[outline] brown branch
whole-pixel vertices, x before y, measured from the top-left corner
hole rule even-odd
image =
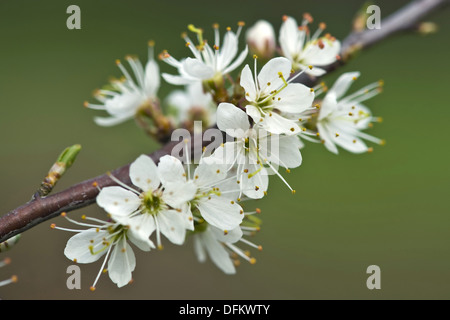
[[[57,216],[61,213],[70,211],[84,207],[94,203],[98,192],[98,187],[102,188],[108,186],[115,185],[114,181],[106,174],[84,181],[58,193],[42,198],[37,198],[11,211],[0,218],[0,243],[42,222]],[[331,72],[346,63],[356,52],[367,48],[401,31],[410,30],[424,17],[444,5],[449,3],[449,0],[416,0],[402,8],[381,22],[381,29],[366,30],[358,32],[352,32],[342,41],[341,60],[326,67],[327,72]],[[130,163],[110,173],[126,184],[131,184],[128,173]],[[172,149],[178,142],[168,142],[165,146],[149,155],[157,162],[160,157],[171,153]],[[304,74],[296,80],[309,86],[315,85],[320,79],[307,76]]]

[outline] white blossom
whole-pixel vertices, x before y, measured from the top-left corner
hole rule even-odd
[[[144,239],[146,239],[156,232],[157,247],[162,248],[160,233],[161,233],[173,243],[180,245],[184,243],[189,216],[185,210],[185,203],[193,197],[196,190],[193,185],[186,185],[182,188],[178,185],[169,183],[161,184],[160,176],[157,167],[151,158],[145,155],[140,155],[130,166],[129,173],[131,181],[139,190],[126,185],[111,176],[120,186],[106,187],[102,189],[97,197],[97,204],[108,212],[114,220],[119,222],[124,225],[129,225],[132,230]]]
[[[238,40],[243,24],[241,22],[236,33],[232,32],[230,28],[228,28],[221,45],[218,25],[214,25],[215,36],[213,48],[203,37],[203,30],[190,25],[189,29],[197,34],[198,42],[198,46],[194,45],[193,41],[185,33],[184,38],[187,46],[195,57],[190,57],[180,60],[174,59],[167,51],[160,55],[164,62],[178,69],[178,75],[163,73],[162,76],[167,82],[176,85],[188,85],[195,81],[213,81],[221,78],[226,74],[230,73],[242,64],[248,53],[248,46],[236,57],[238,53]]]
[[[244,232],[242,231],[249,232],[246,230],[256,230],[259,228],[251,227],[237,227],[229,231],[225,232],[206,223],[198,225],[193,236],[194,251],[200,263],[204,263],[208,256],[216,266],[226,274],[235,274],[236,270],[235,266],[239,260],[232,255],[240,257],[252,264],[256,264],[256,259],[245,252],[236,245],[236,243],[240,242],[262,251],[262,246],[253,243],[243,238]]]
[[[353,153],[362,153],[372,150],[363,141],[363,139],[382,145],[385,141],[372,136],[362,131],[370,127],[372,122],[379,121],[379,117],[373,117],[371,112],[362,102],[378,94],[382,83],[379,82],[373,83],[349,95],[344,96],[350,86],[359,76],[360,72],[349,72],[340,76],[333,85],[327,92],[320,106],[317,122],[317,127],[321,140],[327,149],[332,152],[337,154],[338,150],[337,145]]]
[[[312,18],[309,14],[305,14],[301,26],[299,27],[296,20],[292,17],[284,16],[280,30],[279,39],[282,54],[291,61],[295,70],[303,70],[309,74],[315,76],[320,76],[324,74],[325,70],[319,67],[329,65],[337,60],[341,47],[340,42],[328,34],[322,37],[319,36],[325,28],[325,24],[321,22],[316,32],[310,37],[310,31],[308,27],[308,23],[312,22]]]
[[[142,107],[157,100],[157,92],[160,86],[160,77],[159,68],[153,57],[153,43],[149,44],[149,57],[145,69],[138,58],[130,56],[126,57],[135,77],[133,78],[123,65],[119,59],[116,63],[122,72],[124,77],[120,80],[116,79],[111,81],[110,85],[102,89],[96,91],[95,98],[102,104],[94,104],[85,102],[85,107],[92,109],[106,111],[110,117],[95,117],[94,120],[99,126],[112,126],[123,122],[133,118],[138,110]]]
[[[76,235],[72,236],[67,243],[64,252],[67,258],[77,263],[85,264],[94,262],[105,256],[99,272],[91,288],[92,292],[94,290],[102,272],[107,271],[111,280],[119,287],[127,285],[132,279],[132,273],[135,269],[136,263],[135,255],[132,248],[128,243],[128,240],[144,251],[150,251],[155,245],[148,239],[144,239],[135,233],[128,227],[114,221],[103,221],[98,219],[83,216],[83,220],[95,222],[78,222],[69,218],[64,214],[65,217],[71,222],[87,228],[78,230],[59,227],[52,224],[52,228],[76,233]],[[105,268],[107,261],[108,263],[106,270]]]
[[[198,120],[202,120],[202,125],[207,126],[212,126],[215,122],[215,115],[217,106],[214,102],[210,93],[205,93],[200,82],[195,82],[186,86],[185,90],[173,90],[166,99],[166,103],[174,115],[175,121],[176,123],[181,124]]]
[[[232,104],[228,103],[221,103],[218,108],[217,115],[217,127],[235,139],[231,142],[227,142],[222,146],[218,147],[212,156],[227,164],[229,171],[234,165],[236,168],[236,178],[241,192],[250,198],[262,198],[268,189],[269,179],[269,174],[276,174],[292,189],[286,181],[278,172],[278,167],[281,166],[287,169],[300,166],[302,162],[302,157],[300,151],[302,144],[297,136],[292,136],[272,134],[262,129],[258,122],[255,126],[251,127],[246,113]]]
[[[311,107],[314,96],[313,90],[302,84],[290,82],[295,78],[289,78],[291,74],[292,68],[291,62],[287,59],[283,57],[278,57],[272,59],[262,67],[260,72],[256,75],[256,58],[255,61],[255,70],[253,75],[248,64],[242,69],[240,84],[245,89],[245,97],[247,101],[245,108],[248,115],[265,130],[271,133],[278,134],[294,135],[300,133],[300,129],[295,120],[288,119],[290,114],[298,114]]]
[[[177,185],[182,191],[186,188],[195,189],[194,195],[189,202],[186,208],[191,216],[193,210],[198,210],[202,218],[212,225],[222,230],[231,230],[238,226],[242,221],[244,216],[241,206],[234,201],[223,195],[220,187],[227,174],[226,169],[226,165],[217,161],[211,157],[203,158],[195,169],[191,177],[189,166],[187,164],[188,172],[186,172],[181,161],[174,157],[168,155],[161,158],[158,167],[161,173],[161,177],[164,184]]]

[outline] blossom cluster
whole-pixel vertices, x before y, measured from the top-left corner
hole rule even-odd
[[[173,154],[154,159],[147,155],[140,155],[129,167],[129,184],[110,174],[116,186],[100,187],[96,202],[108,215],[106,221],[84,216],[82,223],[64,215],[69,221],[86,228],[78,229],[55,228],[77,233],[67,243],[65,254],[68,258],[79,263],[90,263],[104,257],[101,269],[91,289],[94,289],[101,273],[106,269],[111,280],[121,287],[131,282],[136,260],[130,242],[142,251],[150,251],[163,248],[163,237],[175,245],[182,245],[191,236],[198,260],[204,262],[208,256],[215,265],[227,274],[234,274],[240,257],[253,264],[257,260],[246,250],[238,247],[238,243],[261,250],[261,246],[245,239],[260,228],[261,220],[255,215],[260,209],[247,211],[243,206],[244,200],[267,197],[270,176],[278,176],[294,194],[293,189],[280,172],[280,166],[288,171],[301,165],[304,141],[321,142],[329,151],[338,154],[338,146],[352,153],[370,152],[372,148],[364,140],[382,145],[383,141],[364,132],[378,120],[362,102],[379,93],[383,83],[376,82],[350,94],[345,94],[360,75],[359,71],[343,73],[329,89],[324,83],[311,88],[299,82],[302,77],[319,77],[326,73],[326,67],[338,61],[341,47],[339,40],[327,33],[323,35],[326,25],[321,23],[313,34],[308,27],[314,19],[306,13],[300,24],[292,17],[284,16],[277,43],[273,26],[267,21],[259,21],[246,31],[246,44],[239,46],[239,39],[245,23],[240,22],[235,33],[228,27],[222,39],[218,24],[213,25],[214,41],[210,42],[204,39],[204,30],[189,24],[188,29],[195,37],[196,42],[186,33],[182,35],[191,54],[189,58],[177,59],[164,50],[159,56],[160,60],[175,68],[175,73],[161,73],[154,53],[154,43],[150,41],[148,62],[145,66],[135,57],[127,56],[131,74],[119,60],[117,64],[124,76],[95,92],[95,97],[100,104],[84,103],[87,108],[107,111],[109,117],[95,117],[95,122],[101,126],[112,126],[133,118],[156,139],[181,127],[191,132],[195,122],[200,121],[207,127],[217,128],[226,141],[212,148],[205,147],[198,163],[193,163],[191,145],[188,139],[182,141],[183,156]],[[166,84],[177,86],[165,99],[160,99],[158,92],[163,78]]]

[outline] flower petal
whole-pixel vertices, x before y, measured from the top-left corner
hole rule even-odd
[[[264,139],[260,139],[259,143],[260,145],[260,153],[261,157],[268,160],[272,165],[281,166],[287,168],[294,168],[300,166],[302,162],[302,157],[300,151],[302,144],[298,136],[286,136],[272,135]]]
[[[336,146],[333,141],[332,135],[329,131],[327,126],[322,124],[323,123],[318,122],[317,125],[318,131],[320,135],[322,141],[324,145],[329,151],[333,153],[338,154],[338,149]]]
[[[97,229],[93,228],[83,231],[71,237],[68,241],[65,248],[64,253],[67,258],[78,263],[90,263],[96,261],[108,251],[99,249],[103,248],[103,240],[108,234],[108,232],[104,230],[97,231]],[[92,247],[95,249],[92,249],[99,252],[94,255],[90,249]]]
[[[134,111],[133,114],[124,116],[116,117],[117,116],[105,117],[94,117],[94,121],[97,125],[107,127],[116,125],[124,122],[134,117]]]
[[[132,229],[130,228],[127,233],[127,235],[130,241],[140,249],[144,251],[150,251],[150,250],[155,248],[155,246],[153,242],[147,237],[142,237],[142,235],[136,232]]]
[[[277,57],[272,59],[263,66],[257,77],[261,93],[268,95],[271,91],[276,90],[280,88],[284,85],[284,81],[280,77],[280,73],[286,81],[289,77],[292,69],[291,61],[286,58],[282,57]]]
[[[254,199],[259,199],[263,198],[268,188],[269,180],[267,171],[262,165],[258,164],[254,164],[250,163],[243,166],[244,171],[240,179],[242,188],[242,192],[248,197]]]
[[[160,184],[160,180],[158,176],[158,172],[157,167],[153,160],[149,156],[141,155],[131,164],[129,169],[129,173],[132,183],[142,189],[143,191],[154,190],[158,188]]]
[[[326,74],[326,70],[323,69],[316,66],[313,66],[311,69],[310,66],[299,64],[299,67],[300,69],[305,71],[308,75],[316,77],[319,77],[325,74]]]
[[[288,86],[275,96],[274,107],[278,109],[283,112],[290,113],[300,113],[304,111],[311,106],[315,96],[314,92],[308,87],[302,84],[298,83],[290,83]]]
[[[247,114],[239,108],[234,105],[230,103],[220,103],[218,107],[217,114],[217,125],[220,130],[224,132],[233,137],[242,137],[246,131],[250,128],[250,125]]]
[[[125,237],[122,237],[116,245],[112,252],[108,262],[108,273],[111,280],[116,283],[118,287],[122,287],[128,284],[132,279],[132,271],[134,271],[136,265],[136,261],[134,253],[131,247],[127,242]]]
[[[302,48],[303,46],[303,42],[299,44],[299,40],[301,40],[299,37],[299,33],[297,21],[291,17],[287,17],[285,21],[282,24],[280,28],[279,42],[283,55],[291,60],[293,55],[299,53],[299,47]]]
[[[243,234],[243,233],[240,227],[237,227],[231,230],[227,230],[227,233],[222,230],[210,225],[209,227],[208,225],[208,231],[212,233],[217,241],[229,243],[234,243],[238,241],[242,238]]]
[[[226,165],[226,171],[230,170],[236,162],[238,158],[239,152],[242,151],[242,144],[238,142],[226,142],[226,143],[216,148],[214,152],[210,157],[204,158],[204,161],[207,162],[213,161],[219,163]]]
[[[193,78],[184,76],[167,74],[168,73],[163,73],[162,76],[165,81],[170,84],[177,85],[187,85],[191,84],[198,79]]]
[[[223,197],[215,195],[211,195],[210,197],[202,201],[198,202],[197,206],[203,218],[210,224],[222,230],[231,230],[239,226],[242,221],[244,217],[243,211],[240,205],[235,202]]]
[[[139,208],[141,201],[138,196],[134,193],[121,187],[117,186],[112,186],[110,187],[106,187],[101,190],[96,199],[97,204],[101,207],[108,213],[112,215],[114,219],[121,217],[125,218]]]
[[[173,183],[186,183],[186,175],[185,170],[181,161],[175,157],[168,155],[164,155],[166,156],[161,157],[158,164],[157,168],[160,180],[161,180],[162,184]]]
[[[217,69],[219,70],[223,70],[229,65],[236,55],[237,54],[238,46],[238,39],[235,33],[229,31],[225,34],[224,39],[224,41],[222,46],[220,49],[218,56]]]
[[[307,65],[320,66],[325,66],[330,64],[336,61],[338,54],[339,56],[341,46],[338,40],[333,41],[325,38],[322,38],[312,43],[306,45],[302,54],[302,62]],[[322,49],[319,45],[319,40],[321,41],[320,43],[324,45]]]
[[[269,112],[259,123],[265,130],[274,134],[279,134],[294,135],[298,134],[301,130],[299,126],[292,120],[286,118],[274,112]]]
[[[218,182],[226,177],[227,173],[227,164],[223,163],[220,158],[211,157],[204,158],[197,167],[194,172],[194,180],[195,184],[199,187],[204,187],[209,186],[211,187]]]
[[[150,97],[155,97],[158,90],[160,86],[160,76],[159,67],[157,63],[153,60],[149,60],[146,65],[145,70],[145,76],[144,80],[145,86],[145,90],[146,94]]]
[[[244,89],[245,91],[246,99],[250,101],[255,101],[256,99],[256,86],[252,72],[248,64],[243,69],[241,73],[240,84]]]
[[[346,93],[349,88],[360,75],[360,72],[349,72],[342,74],[334,83],[332,87],[330,88],[328,92],[332,92],[335,94],[336,100],[338,100]]]
[[[166,210],[168,211],[161,212],[156,216],[159,226],[161,233],[174,244],[181,245],[184,243],[186,234],[185,221],[183,218],[183,214],[174,210]]]
[[[142,241],[146,241],[153,233],[156,229],[156,226],[153,214],[143,213],[139,214],[133,216],[133,218],[128,220],[126,224],[128,225],[134,234],[135,238],[139,239]]]
[[[186,60],[183,61],[183,68],[186,73],[190,76],[203,80],[211,79],[214,75],[214,69],[207,65],[202,61],[188,57]]]
[[[194,251],[198,261],[202,263],[206,261],[206,252],[203,246],[201,234],[195,234],[193,238]]]
[[[258,108],[252,105],[248,105],[244,108],[246,109],[246,113],[251,117],[256,124],[257,124],[261,121],[262,117],[261,113]]]
[[[225,249],[222,244],[215,239],[212,233],[211,234],[208,230],[201,234],[203,244],[212,262],[222,271],[227,274],[235,274],[236,270],[228,252]]]
[[[241,65],[247,57],[248,53],[248,46],[246,46],[244,50],[239,54],[238,58],[226,68],[223,70],[223,74],[226,74],[231,72]]]
[[[176,182],[167,183],[164,185],[165,189],[162,197],[165,203],[166,203],[172,207],[178,209],[191,200],[195,197],[197,190],[196,184],[192,180],[187,182],[180,182],[176,183]]]
[[[326,118],[331,115],[331,114],[337,110],[338,105],[335,92],[333,91],[329,91],[324,98],[320,107],[318,118],[319,122],[320,121]]]

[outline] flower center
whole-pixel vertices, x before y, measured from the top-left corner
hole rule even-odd
[[[164,203],[161,198],[161,195],[156,193],[151,190],[149,190],[141,195],[142,200],[141,211],[142,213],[146,213],[150,214],[155,215],[160,211],[164,205]]]

